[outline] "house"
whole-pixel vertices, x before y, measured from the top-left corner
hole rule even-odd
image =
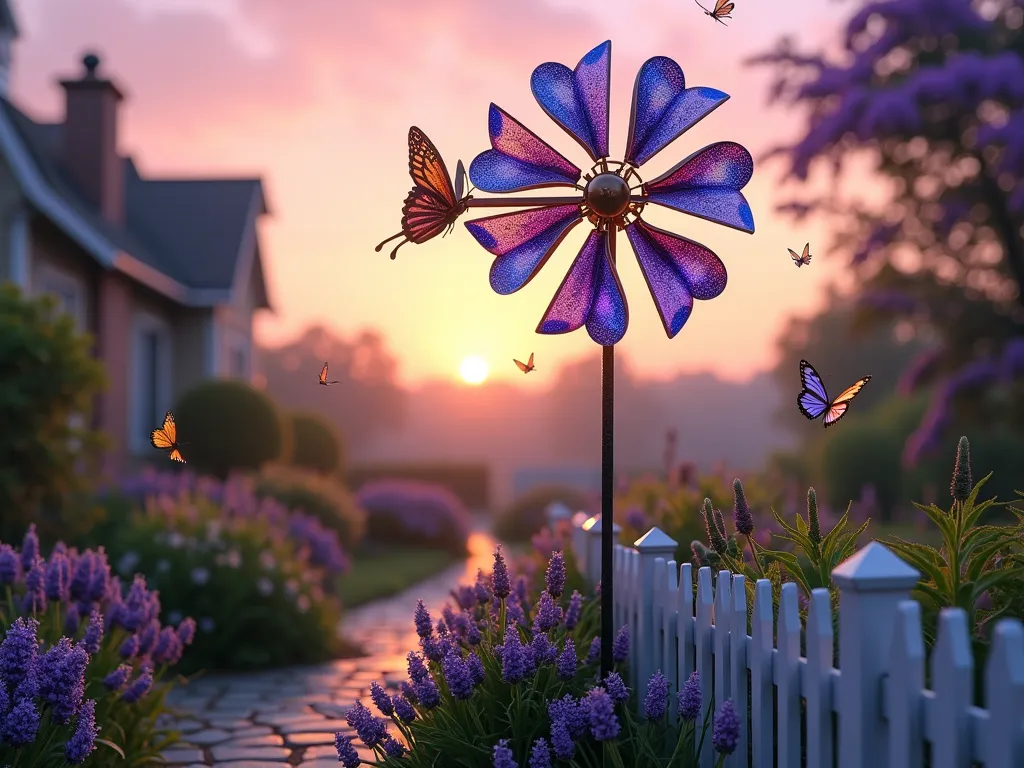
[[[255,311],[269,308],[256,223],[267,211],[261,179],[155,179],[142,176],[130,158],[118,154],[118,114],[123,95],[116,84],[102,75],[98,56],[86,55],[80,76],[59,81],[66,97],[62,123],[37,123],[8,100],[6,88],[17,27],[7,0],[0,0],[0,281],[13,281],[29,294],[52,294],[80,328],[94,335],[96,354],[106,368],[110,385],[97,404],[96,423],[113,439],[105,468],[111,474],[121,473],[152,452],[148,435],[184,390],[209,377],[250,377],[253,354],[252,328]]]

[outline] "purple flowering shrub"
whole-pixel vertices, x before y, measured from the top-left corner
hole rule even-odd
[[[422,768],[449,764],[453,754],[465,768],[540,768],[557,764],[658,768],[667,764],[688,768],[697,766],[695,755],[709,729],[708,717],[702,718],[699,680],[695,677],[677,693],[659,671],[651,679],[641,718],[635,715],[636,703],[624,679],[630,639],[624,626],[612,644],[616,670],[599,680],[600,640],[580,624],[585,602],[579,591],[567,596],[567,571],[562,552],[554,553],[547,564],[542,592],[532,590],[523,574],[512,574],[499,547],[490,579],[479,573],[475,584],[458,587],[436,621],[420,600],[412,617],[419,639],[419,650],[408,654],[408,680],[401,683],[400,693],[391,695],[375,682],[371,687],[372,709],[357,701],[346,719],[360,741],[375,754],[375,764],[387,768]],[[715,719],[713,746],[721,758],[735,749],[738,723],[725,705]],[[335,743],[342,768],[361,765],[354,738],[338,732]],[[612,762],[600,762],[604,753]]]
[[[168,669],[176,665],[194,638],[196,625],[191,618],[180,619],[176,626],[160,623],[161,598],[140,575],[126,589],[112,572],[104,549],[78,551],[58,542],[47,559],[42,557],[35,526],[31,526],[19,549],[0,542],[0,702],[0,764],[46,768],[82,763],[87,759],[90,766],[138,765],[152,760],[177,739],[175,734],[158,727],[158,717],[168,710],[165,699],[171,685],[163,680]]]
[[[382,479],[365,483],[356,494],[357,503],[367,512],[367,537],[374,542],[390,546],[410,545],[419,549],[426,548],[442,549],[456,555],[465,555],[470,527],[470,513],[456,495],[443,486],[403,479]]]
[[[332,592],[338,577],[350,567],[335,532],[324,528],[315,517],[290,511],[273,499],[256,497],[250,481],[237,477],[223,483],[205,478],[151,474],[124,482],[120,493],[136,500],[117,528],[109,533],[107,549],[115,571],[127,578],[137,571],[144,571],[150,584],[159,589],[167,617],[193,615],[199,624],[195,644],[181,668],[187,672],[202,669],[248,669],[324,661],[341,650],[336,629],[342,607]]]

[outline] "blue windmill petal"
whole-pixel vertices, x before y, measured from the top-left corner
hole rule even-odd
[[[579,205],[561,205],[503,214],[467,221],[466,227],[482,246],[496,256],[490,271],[490,283],[493,290],[502,295],[510,294],[524,287],[542,267],[570,230],[583,219]]]
[[[493,193],[505,193],[552,186],[575,186],[581,175],[581,170],[574,165],[509,114],[492,103],[489,114],[489,130],[492,149],[479,154],[470,165],[469,175],[472,183],[482,191]]]
[[[682,68],[673,60],[666,57],[654,57],[642,65],[635,82],[625,160],[637,166],[642,165],[695,124],[727,100],[728,94],[709,87],[686,88]]]
[[[608,137],[610,90],[610,65],[611,41],[606,41],[585,55],[574,71],[559,63],[551,62],[537,66],[531,77],[531,89],[543,110],[581,145],[594,161],[608,155]]]
[[[745,148],[735,142],[720,142],[705,147],[687,158],[661,176],[644,184],[648,201],[749,233],[754,232],[754,220],[750,206],[740,191],[749,181],[753,172],[753,160]]]
[[[628,326],[628,309],[624,292],[616,270],[610,258],[606,256],[599,262],[599,275],[597,289],[586,326],[589,335],[595,342],[604,346],[614,345],[624,337]]]

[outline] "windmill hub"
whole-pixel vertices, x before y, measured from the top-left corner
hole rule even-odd
[[[604,172],[596,175],[588,183],[584,193],[587,206],[596,214],[601,217],[612,218],[620,216],[628,209],[630,202],[630,186],[623,177],[613,172]]]

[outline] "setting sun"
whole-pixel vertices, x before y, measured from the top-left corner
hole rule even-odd
[[[480,356],[473,355],[463,359],[459,368],[459,374],[466,383],[474,385],[480,384],[488,377],[489,369],[487,362]]]

